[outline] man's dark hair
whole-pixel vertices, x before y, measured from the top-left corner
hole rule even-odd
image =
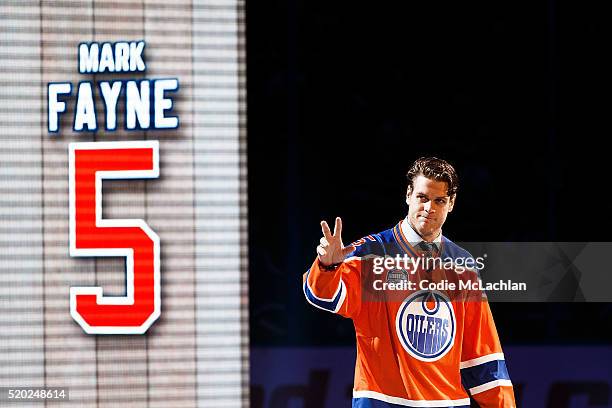
[[[407,175],[409,189],[412,191],[414,178],[420,175],[438,181],[446,182],[448,187],[447,194],[452,197],[457,192],[459,183],[457,173],[451,164],[444,160],[434,157],[421,157],[414,162]]]

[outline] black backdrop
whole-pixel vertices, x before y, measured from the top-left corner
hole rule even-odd
[[[389,227],[405,216],[405,173],[413,159],[427,154],[442,157],[456,165],[461,181],[456,207],[445,225],[444,234],[456,241],[609,241],[610,182],[607,141],[610,135],[609,13],[596,2],[382,2],[287,0],[247,3],[247,69],[251,344],[255,346],[284,345],[354,345],[352,322],[308,307],[301,292],[301,275],[312,262],[320,235],[319,220],[343,216],[345,243]],[[601,328],[612,326],[610,304],[493,304],[493,311],[503,344],[587,344],[612,342]],[[576,330],[577,321],[589,328],[594,330]],[[602,273],[610,273],[610,267],[602,264]]]

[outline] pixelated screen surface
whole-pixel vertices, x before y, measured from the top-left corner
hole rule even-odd
[[[78,406],[243,406],[248,399],[248,346],[246,164],[244,49],[244,6],[241,0],[172,1],[6,1],[0,5],[0,236],[0,387],[63,387],[69,389],[69,403]],[[131,290],[125,256],[70,256],[69,149],[70,144],[116,142],[119,149],[137,141],[158,141],[159,177],[101,180],[99,217],[104,220],[142,220],[159,238],[159,285],[160,313],[143,335],[88,334],[71,315],[70,287],[101,287],[105,297],[123,297]],[[98,72],[80,72],[79,44],[99,44]],[[123,87],[116,99],[116,127],[111,126],[102,83],[112,86],[120,81]],[[63,110],[51,99],[49,83],[69,83],[72,91],[57,98],[66,103]],[[159,95],[154,80],[176,79],[176,85]],[[136,257],[136,300],[143,290],[138,277],[139,265],[148,266]],[[105,246],[122,247],[120,235],[102,240]],[[50,132],[49,118],[58,111],[58,132]],[[139,42],[145,42],[142,54],[128,48]],[[86,99],[87,86],[80,87],[79,82],[91,83],[92,98]],[[110,43],[114,52],[110,56],[104,53],[104,43]],[[121,41],[129,44],[122,55],[116,47]],[[83,197],[93,199],[76,188],[76,201]],[[139,70],[138,54],[146,66]],[[147,99],[142,83],[149,85]],[[178,126],[172,126],[172,117],[178,118]],[[140,107],[128,106],[136,100]]]

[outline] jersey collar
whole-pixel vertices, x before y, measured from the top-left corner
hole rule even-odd
[[[406,218],[401,221],[400,227],[403,234],[408,241],[412,246],[416,246],[422,241],[424,241],[422,237],[413,229],[406,216]],[[432,241],[436,246],[439,251],[441,248],[442,232]]]

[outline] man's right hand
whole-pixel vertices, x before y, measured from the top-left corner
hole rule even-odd
[[[317,251],[319,262],[325,266],[336,264],[343,262],[347,255],[354,251],[355,247],[351,245],[344,247],[341,236],[342,228],[342,221],[340,217],[336,217],[334,231],[333,235],[326,221],[321,221],[321,225],[323,236],[320,241],[320,245],[317,247]]]

